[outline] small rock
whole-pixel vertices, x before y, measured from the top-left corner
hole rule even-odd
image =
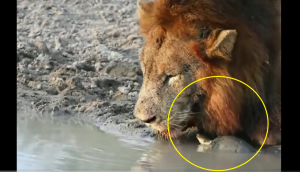
[[[116,31],[112,31],[108,33],[109,36],[118,37],[120,36],[120,32]]]
[[[81,98],[79,101],[82,103],[85,103],[86,101],[86,99],[85,98]]]
[[[43,21],[41,25],[43,27],[49,26],[50,23],[49,20],[48,21],[47,19]]]
[[[28,83],[28,87],[33,88],[33,89],[36,88],[36,84],[37,85],[35,81],[29,81]]]
[[[36,87],[36,89],[40,90],[42,88],[42,84],[38,84]]]
[[[67,65],[66,68],[70,70],[76,70],[76,66],[75,68],[73,65]]]
[[[56,37],[55,40],[55,50],[59,50],[61,46],[61,43],[59,37]]]
[[[90,88],[96,88],[98,86],[94,83],[93,82],[90,86]]]
[[[68,86],[65,84],[61,84],[63,85],[59,85],[56,87],[57,91],[61,92],[65,90]]]
[[[134,91],[136,92],[132,92],[128,93],[128,97],[130,100],[134,100],[137,99],[138,95],[138,92]]]
[[[22,1],[19,3],[18,1],[18,7],[22,9],[26,9],[30,3],[28,0],[24,0],[26,1]]]
[[[47,54],[49,54],[49,50],[44,42],[40,41],[36,41],[35,44],[37,47],[40,53]]]
[[[86,109],[86,107],[84,106],[81,107],[77,110],[80,112],[84,112]]]
[[[28,69],[33,70],[35,69],[33,65],[29,64],[28,67]]]
[[[47,71],[48,70],[52,69],[52,66],[49,64],[45,64],[44,67]]]
[[[117,52],[111,51],[110,55],[108,59],[111,60],[116,60],[117,61],[122,60],[123,56],[119,53]]]
[[[46,93],[50,95],[57,95],[58,93],[58,91],[54,88],[50,87],[46,89],[45,88]]]
[[[100,43],[97,39],[93,39],[91,42],[91,43],[93,46],[97,46],[101,44]]]
[[[128,94],[130,90],[130,88],[126,87],[118,87],[118,89],[121,93],[126,94]]]
[[[21,93],[20,96],[21,97],[25,97],[27,95],[25,93]]]
[[[139,35],[135,35],[131,34],[130,36],[129,34],[127,38],[131,40],[134,40],[140,38],[142,37]]]
[[[94,67],[90,65],[87,61],[83,61],[79,62],[74,62],[73,64],[77,69],[87,71],[93,71],[96,69]]]
[[[42,61],[46,58],[45,57],[43,54],[39,54],[37,58],[35,59]]]
[[[63,57],[68,57],[68,53],[65,51],[63,51],[62,54]]]
[[[110,97],[111,96],[113,95],[113,91],[111,89],[109,92]]]
[[[65,63],[66,60],[65,59],[60,51],[54,51],[56,52],[52,52],[51,55],[51,59],[54,60],[59,63],[63,63],[61,64]]]
[[[46,4],[44,8],[47,10],[48,10],[52,9],[53,5],[51,4],[47,4],[47,6]]]
[[[25,47],[24,43],[20,42],[17,42],[17,49],[24,49]]]
[[[102,63],[98,62],[96,64],[95,62],[95,67],[96,71],[98,71],[99,72],[102,68],[101,64]]]

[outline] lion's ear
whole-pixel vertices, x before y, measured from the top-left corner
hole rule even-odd
[[[222,30],[212,44],[211,44],[212,46],[207,47],[206,53],[208,57],[221,57],[227,60],[229,60],[231,59],[231,55],[236,41],[237,34],[236,30]]]
[[[152,10],[154,4],[154,0],[137,0],[137,12],[139,16],[139,17],[143,17],[145,15],[149,14]]]
[[[140,26],[140,32],[145,36],[147,35],[150,28],[153,23],[153,20],[156,19],[151,16],[153,15],[152,13],[154,5],[154,0],[137,0],[137,13]]]

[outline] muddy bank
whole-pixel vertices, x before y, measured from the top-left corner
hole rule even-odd
[[[142,75],[138,61],[138,54],[142,47],[143,39],[138,33],[138,25],[135,14],[136,6],[136,0],[104,0],[88,1],[78,0],[74,1],[66,0],[52,0],[48,1],[28,0],[17,0],[17,111],[26,111],[53,116],[67,115],[72,116],[82,116],[93,121],[106,129],[111,128],[123,132],[145,135],[149,135],[151,130],[133,117],[133,110],[142,81]]]

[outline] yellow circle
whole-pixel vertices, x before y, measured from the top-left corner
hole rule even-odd
[[[167,125],[169,137],[172,144],[175,149],[180,156],[188,162],[196,167],[206,170],[211,171],[227,171],[235,169],[244,165],[254,158],[256,156],[263,146],[266,140],[268,134],[269,126],[269,120],[267,110],[263,101],[255,90],[253,90],[250,86],[243,82],[237,79],[231,77],[221,76],[210,76],[208,77],[204,77],[206,78],[199,79],[193,82],[180,91],[178,95],[176,96],[171,105],[169,111],[167,121]],[[248,87],[258,96],[262,103],[266,112],[267,120],[267,129],[265,138],[261,146],[257,152],[247,161],[240,165],[235,167],[221,170],[208,169],[203,167],[198,166],[194,164],[188,160],[182,155],[180,153],[177,149],[172,140],[169,127],[169,119],[172,107],[174,103],[180,94],[187,88],[191,85],[199,81],[210,78],[219,78],[217,77],[221,78],[225,78],[234,80],[239,82],[242,83]]]

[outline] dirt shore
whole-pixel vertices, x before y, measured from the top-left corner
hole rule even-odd
[[[138,61],[138,56],[143,44],[143,39],[139,34],[136,16],[136,0],[51,0],[47,1],[29,0],[17,0],[17,111],[53,116],[80,116],[93,121],[103,128],[116,130],[125,133],[132,133],[144,136],[152,136],[151,130],[133,116],[133,110],[142,81],[142,73]]]

